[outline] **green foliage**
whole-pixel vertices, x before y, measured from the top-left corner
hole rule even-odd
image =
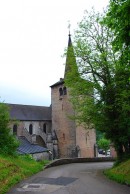
[[[102,138],[96,143],[98,143],[98,147],[101,148],[106,151],[109,149],[110,145],[110,141],[104,138]]]
[[[42,161],[42,163],[38,162],[37,162],[29,156],[27,155],[24,156],[10,157],[0,155],[0,192],[1,194],[5,194],[12,186],[29,176],[30,176],[42,170],[45,165],[44,163],[46,163],[49,161]]]
[[[96,142],[97,142],[102,138],[104,137],[104,133],[100,132],[102,131],[96,130]]]
[[[130,69],[127,52],[126,49],[116,52],[112,44],[114,40],[115,36],[111,30],[103,21],[104,14],[95,13],[93,9],[89,14],[86,10],[83,20],[79,24],[79,28],[75,31],[74,49],[77,60],[78,74],[75,70],[75,64],[71,63],[71,71],[67,75],[65,81],[66,85],[70,88],[71,100],[76,113],[75,118],[78,122],[83,124],[87,127],[95,127],[96,129],[105,133],[107,139],[109,139],[114,143],[117,153],[118,157],[122,159],[125,155],[130,153],[130,118],[129,114],[130,106],[130,85],[129,81]]]
[[[106,175],[111,179],[123,184],[129,184],[130,186],[130,159],[117,165],[110,169],[105,170],[104,173]]]
[[[120,49],[125,43],[125,46],[129,46],[130,44],[130,0],[110,0],[110,4],[108,8],[108,12],[106,17],[105,20],[105,21],[110,28],[114,31],[115,36],[114,41],[114,45],[116,49]]]
[[[10,119],[8,106],[5,104],[0,102],[0,153],[6,154],[13,155],[16,153],[16,149],[18,146],[19,145],[18,142],[14,136],[12,135],[9,127]]]

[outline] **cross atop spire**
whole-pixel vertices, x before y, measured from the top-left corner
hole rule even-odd
[[[68,47],[72,46],[71,36],[70,31],[70,29],[71,25],[69,20],[68,23],[69,34],[68,37],[69,35],[68,43]]]
[[[69,35],[70,37],[70,29],[71,25],[69,20],[68,23]]]

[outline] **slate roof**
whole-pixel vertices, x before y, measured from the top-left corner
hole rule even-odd
[[[54,84],[50,86],[52,88],[59,85],[64,84],[64,79],[62,78],[60,78],[60,80]]]
[[[36,144],[31,144],[24,136],[20,136],[19,138],[18,136],[19,143],[20,141],[20,145],[17,149],[17,152],[21,154],[32,154],[46,152],[48,151],[48,149],[44,147],[40,146]]]
[[[11,104],[7,104],[10,108],[10,115],[11,119],[15,119],[23,121],[38,121],[51,120],[51,107],[39,106],[27,105]]]

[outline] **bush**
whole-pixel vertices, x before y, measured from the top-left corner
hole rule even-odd
[[[11,129],[9,128],[10,118],[9,113],[9,109],[7,105],[5,104],[0,102],[0,153],[3,154],[12,155],[16,154],[16,150],[19,144],[15,137],[10,133]]]

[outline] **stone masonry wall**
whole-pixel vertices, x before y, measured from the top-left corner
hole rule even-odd
[[[91,158],[94,157],[94,146],[96,142],[96,137],[95,130],[93,129],[85,129],[84,127],[80,126],[78,126],[76,130],[76,142],[77,144],[80,148],[80,153],[81,151],[80,156],[83,157],[87,157]]]
[[[82,157],[94,157],[94,145],[96,142],[96,138],[95,131],[94,129],[90,130],[87,130],[80,126],[77,127],[75,121],[70,118],[71,115],[75,115],[73,110],[72,105],[69,100],[69,95],[67,94],[68,95],[59,96],[59,88],[63,87],[63,85],[59,85],[54,87],[53,87],[51,92],[53,93],[51,94],[52,100],[52,129],[55,129],[58,138],[59,154],[60,158],[65,158]],[[77,149],[77,154],[76,151],[76,147]]]
[[[59,88],[62,87],[63,87],[63,85],[59,85],[52,88],[52,129],[55,129],[58,138],[59,154],[60,158],[68,157],[72,157],[73,153],[73,149],[75,148],[76,144],[76,139],[75,122],[71,120],[68,116],[72,115],[73,113],[73,111],[67,95],[59,96]]]
[[[42,146],[45,147],[46,145],[46,135],[43,131],[43,124],[46,123],[46,131],[47,133],[51,131],[51,121],[19,121],[15,122],[11,122],[10,127],[12,130],[12,134],[13,132],[13,127],[16,122],[17,126],[17,134],[15,135],[20,136],[25,136],[29,142],[32,142],[32,138],[33,136],[33,139],[35,134],[36,143],[37,143]],[[30,134],[29,133],[29,126],[31,123],[33,127],[32,131],[32,135]],[[39,135],[40,133],[38,132],[41,132],[42,135],[44,133],[45,138],[43,140],[43,137]],[[35,143],[34,141],[33,143]]]

